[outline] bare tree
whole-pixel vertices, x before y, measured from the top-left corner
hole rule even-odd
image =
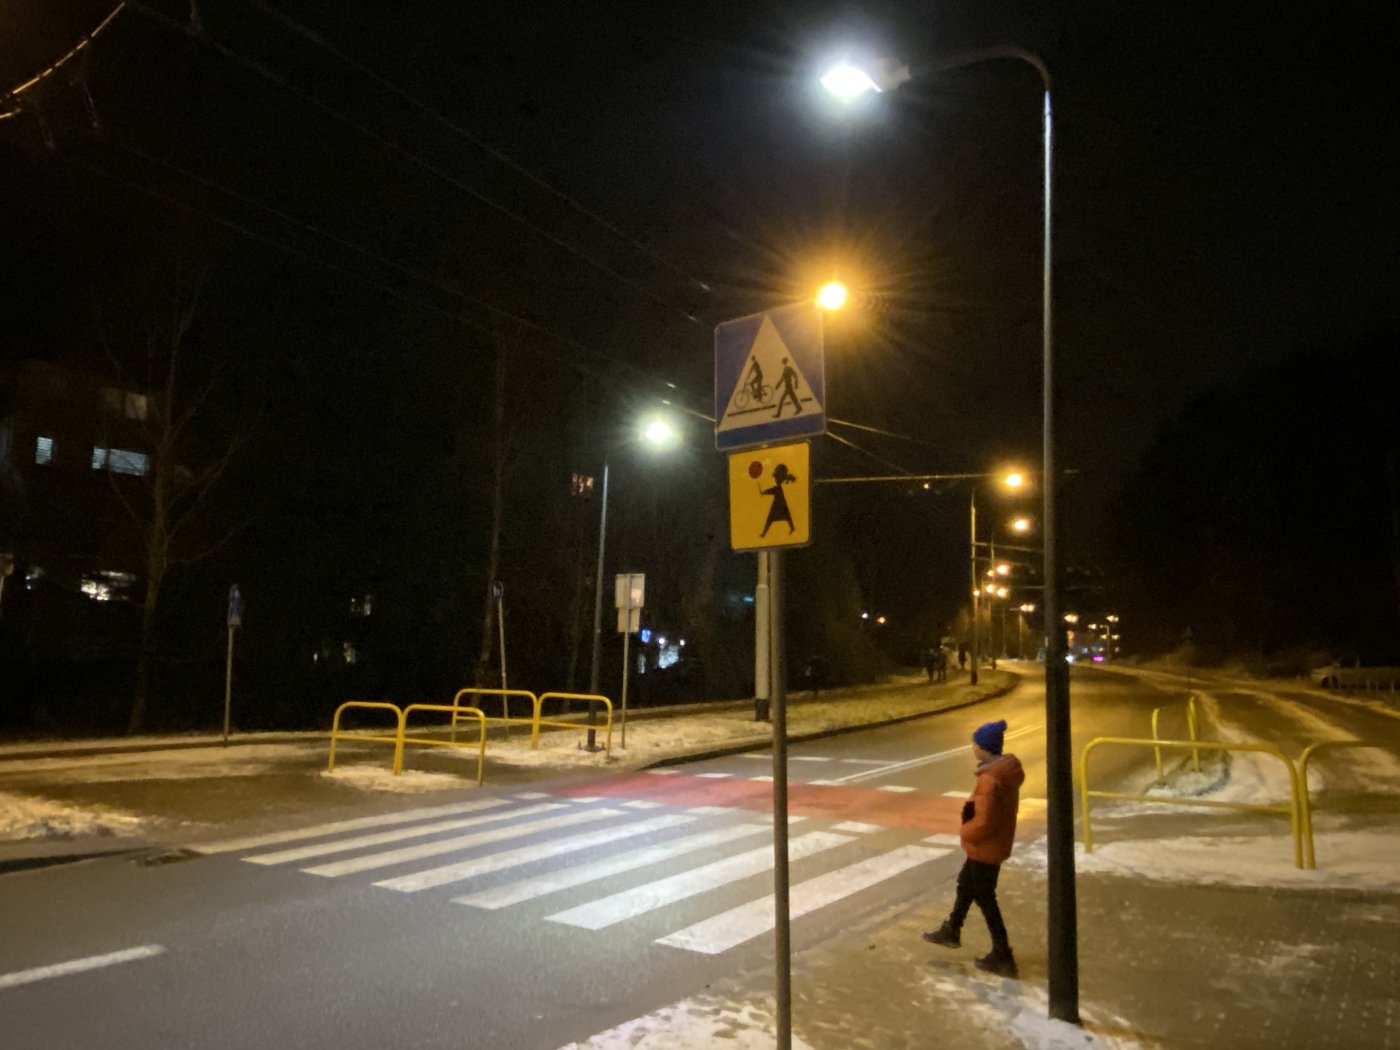
[[[170,569],[206,557],[223,547],[238,530],[234,526],[196,536],[210,495],[253,432],[252,424],[245,419],[233,433],[215,439],[204,417],[220,380],[219,370],[196,383],[188,361],[191,329],[199,313],[208,275],[201,269],[191,272],[184,258],[179,258],[169,285],[159,290],[153,308],[138,323],[143,351],[144,375],[140,375],[114,351],[106,329],[100,331],[102,343],[121,387],[116,392],[122,416],[139,425],[148,459],[140,485],[133,488],[115,467],[110,441],[104,440],[103,452],[112,488],[135,528],[145,581],[135,685],[127,732],[136,733],[144,726],[152,690],[152,671],[160,653],[159,620],[163,592]]]

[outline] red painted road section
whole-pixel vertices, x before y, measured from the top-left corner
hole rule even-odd
[[[865,822],[887,827],[901,827],[929,833],[956,833],[959,828],[963,799],[920,793],[893,793],[869,788],[793,782],[789,784],[789,813],[793,815]],[[772,813],[772,782],[740,778],[720,779],[679,774],[671,775],[639,774],[557,791],[561,796],[603,796],[652,801],[680,807],[717,806]]]

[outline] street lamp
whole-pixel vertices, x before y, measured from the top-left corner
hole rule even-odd
[[[589,690],[589,694],[598,695],[600,686],[600,660],[603,596],[603,579],[607,524],[610,465],[606,457],[603,466],[600,502],[600,518],[595,575],[595,593]],[[681,434],[675,423],[662,413],[657,412],[648,415],[639,421],[637,433],[643,444],[657,451],[667,451],[679,444]],[[590,751],[597,750],[596,730],[589,728],[585,748]],[[589,725],[595,724],[597,712],[595,702],[589,701]]]
[[[846,305],[849,293],[845,284],[837,280],[832,280],[823,285],[819,290],[816,299],[818,305],[824,310],[833,311],[841,309]]]
[[[1067,643],[1059,612],[1054,450],[1052,243],[1053,153],[1052,79],[1048,66],[1038,53],[1012,44],[965,51],[916,70],[888,62],[873,72],[846,61],[822,78],[825,87],[838,97],[851,100],[867,92],[889,90],[916,75],[928,76],[990,60],[1016,59],[1035,69],[1043,89],[1042,340],[1042,383],[1044,607],[1047,636],[1046,693],[1047,772],[1047,810],[1049,1013],[1053,1019],[1079,1023],[1078,994],[1077,911],[1074,874],[1073,799],[1068,666],[1064,659]]]

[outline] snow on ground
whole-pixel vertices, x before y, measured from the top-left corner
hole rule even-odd
[[[444,790],[460,790],[464,787],[476,785],[474,779],[464,779],[462,775],[408,770],[396,777],[388,766],[374,765],[338,765],[334,771],[324,771],[319,775],[331,781],[368,791],[382,791],[408,794]]]
[[[0,792],[0,840],[26,840],[89,836],[136,835],[142,831],[144,823],[143,818],[105,807],[77,807],[61,802],[38,797]]]
[[[326,744],[323,738],[317,741],[196,748],[187,748],[90,755],[60,755],[51,757],[8,759],[0,766],[0,780],[41,777],[45,782],[59,784],[97,783],[145,780],[173,780],[262,775],[280,764],[304,761],[315,755],[325,756]]]
[[[974,978],[956,979],[952,977],[929,975],[924,979],[927,991],[940,1007],[952,1007],[960,1017],[970,1019],[974,1026],[986,1032],[1005,1033],[1010,1041],[1006,1045],[1032,1050],[1139,1050],[1144,1044],[1115,1032],[1129,1031],[1129,1023],[1117,1017],[1107,1022],[1096,1019],[1088,1009],[1081,1012],[1082,1027],[1048,1018],[1048,996],[1038,986],[1012,981]]]
[[[1316,835],[1317,870],[1299,869],[1295,865],[1291,838],[1287,835],[1236,836],[1189,836],[1096,844],[1093,853],[1085,853],[1081,842],[1076,844],[1076,872],[1117,875],[1173,882],[1306,889],[1346,889],[1367,892],[1396,893],[1400,888],[1400,836],[1392,830],[1319,830]],[[1048,865],[1044,838],[1019,848],[1009,864],[1042,870]]]
[[[771,1003],[760,1005],[727,1002],[711,996],[700,996],[679,1002],[597,1034],[582,1042],[571,1043],[560,1050],[702,1050],[722,1045],[727,1050],[770,1050],[774,1045],[775,1019]],[[795,1050],[813,1050],[810,1046],[794,1033],[792,1043]]]

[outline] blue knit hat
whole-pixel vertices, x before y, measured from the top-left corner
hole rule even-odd
[[[973,742],[985,750],[993,754],[1000,755],[1003,749],[1003,737],[1008,724],[1004,719],[999,721],[986,723],[977,728],[972,735]]]

